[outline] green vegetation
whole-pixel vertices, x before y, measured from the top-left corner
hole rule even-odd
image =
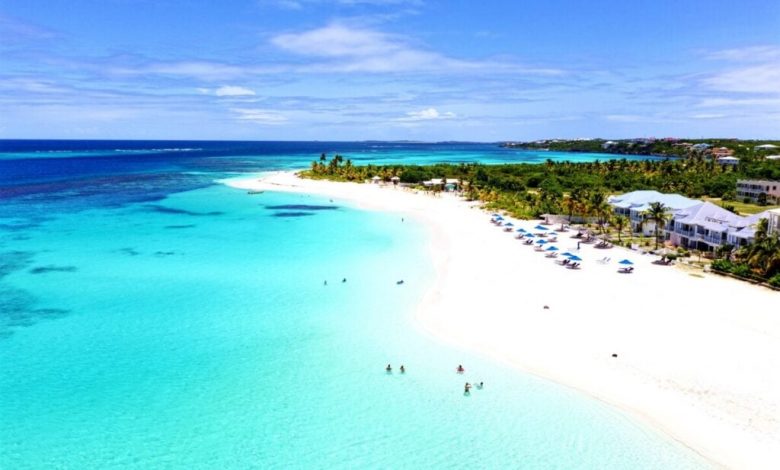
[[[604,237],[617,236],[617,242],[628,246],[633,243],[650,247],[652,239],[630,233],[630,225],[625,217],[615,216],[607,202],[607,195],[643,189],[653,189],[663,192],[680,193],[690,197],[715,199],[726,208],[746,213],[753,213],[767,208],[733,201],[737,178],[780,179],[780,161],[749,158],[742,160],[738,166],[723,166],[702,157],[642,161],[610,160],[604,162],[580,163],[547,161],[543,164],[504,164],[500,165],[462,164],[358,166],[339,155],[329,159],[324,154],[301,174],[307,178],[362,182],[378,176],[385,182],[393,181],[415,186],[424,181],[437,178],[454,178],[460,180],[465,198],[483,201],[487,209],[504,211],[518,218],[534,218],[546,214],[564,214],[571,220],[575,219],[593,223]],[[755,243],[736,251],[728,247],[718,253],[722,258],[711,263],[713,270],[764,281],[774,285],[780,285],[780,243],[776,234],[767,235],[766,218],[757,231]],[[646,214],[646,220],[656,222],[654,244],[658,249],[659,231],[669,219],[664,207],[659,204]],[[689,256],[688,252],[681,249],[678,256]],[[441,187],[425,188],[420,189],[438,191]]]
[[[530,142],[509,142],[501,145],[510,148],[530,149],[573,152],[646,155],[685,157],[705,156],[709,154],[711,150],[691,148],[695,144],[705,144],[713,148],[720,148],[724,147],[732,151],[734,156],[741,159],[757,159],[771,153],[777,153],[780,149],[770,150],[756,150],[755,147],[766,144],[780,145],[780,141],[724,139],[625,139],[619,140],[589,139],[587,140],[545,140]]]
[[[707,196],[703,196],[702,199],[710,202],[740,215],[750,215],[762,212],[769,209],[780,208],[780,205],[767,205],[763,206],[756,204],[743,202],[736,200],[724,200],[720,198],[711,197]]]
[[[755,239],[752,244],[742,248],[733,254],[724,253],[724,257],[713,261],[711,266],[713,270],[732,274],[742,277],[765,282],[775,287],[780,287],[780,234],[768,234],[768,219],[761,219],[757,225]]]
[[[571,217],[596,217],[602,227],[607,222],[604,212],[607,195],[642,189],[654,189],[662,192],[677,193],[696,198],[707,197],[720,198],[723,205],[740,204],[733,200],[737,178],[780,179],[780,160],[747,160],[737,166],[723,166],[704,158],[649,160],[643,161],[622,159],[588,163],[554,162],[549,160],[543,164],[506,164],[498,165],[462,164],[358,166],[338,155],[329,159],[323,154],[303,175],[307,177],[347,181],[364,181],[376,176],[387,182],[396,175],[404,184],[415,184],[435,178],[455,178],[468,183],[463,185],[468,199],[485,201],[489,209],[504,210],[517,217],[528,218],[550,213],[565,214]]]

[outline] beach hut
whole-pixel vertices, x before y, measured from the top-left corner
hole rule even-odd
[[[391,182],[394,184],[392,185],[398,185],[400,182],[400,177],[396,176],[394,176],[391,178]]]
[[[374,184],[379,184],[382,180],[382,178],[380,176],[376,175],[371,178],[371,182]]]

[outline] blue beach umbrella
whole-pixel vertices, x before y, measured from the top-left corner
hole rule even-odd
[[[548,230],[548,228],[541,225],[537,225],[537,226],[533,228],[539,230]]]
[[[624,259],[620,261],[619,264],[626,265],[631,265],[635,264],[631,261],[627,259]]]
[[[492,214],[492,217],[498,218],[496,217],[501,217],[501,215],[497,213],[493,213],[495,214]]]
[[[543,239],[540,239],[536,241],[536,243],[541,245],[542,244],[548,243],[547,242],[547,241]]]
[[[526,237],[528,238],[532,238],[535,236],[531,233],[527,233]]]
[[[525,229],[521,227],[522,228],[519,228],[515,231],[519,232],[524,233],[527,231]]]
[[[515,225],[511,222],[510,222],[506,224],[505,223],[505,227],[511,227]]]
[[[561,255],[564,256],[568,257],[575,256],[574,254],[567,252],[565,252]]]
[[[558,248],[555,246],[551,246],[547,248],[546,251],[558,251]]]
[[[557,232],[553,232],[555,231],[551,232],[547,235],[557,235]]]
[[[572,261],[582,261],[582,259],[575,255],[573,255],[568,258]]]

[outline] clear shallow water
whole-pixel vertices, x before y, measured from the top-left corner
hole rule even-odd
[[[410,322],[411,310],[431,281],[423,229],[394,215],[359,211],[341,202],[308,196],[267,193],[257,196],[199,180],[193,189],[188,167],[170,171],[171,185],[143,197],[144,187],[156,186],[129,169],[105,170],[86,178],[76,173],[60,173],[66,190],[31,190],[37,182],[17,183],[29,190],[24,196],[4,197],[0,207],[0,468],[466,468],[703,468],[705,464],[691,453],[602,404],[567,389],[501,367],[423,336]],[[99,177],[124,190],[110,191],[112,184],[84,193],[82,182]],[[485,389],[462,395],[464,381],[486,381]],[[407,374],[385,374],[385,363],[406,364]],[[200,170],[196,177],[214,178],[231,172]],[[468,367],[463,377],[453,373],[458,362]],[[280,168],[273,163],[254,166],[253,170]]]

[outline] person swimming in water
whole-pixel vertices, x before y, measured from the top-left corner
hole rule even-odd
[[[481,389],[480,390],[484,387],[484,382],[480,382],[480,383],[476,385],[477,389]]]
[[[323,283],[323,285],[327,286],[328,284],[326,279]]]
[[[387,373],[392,372],[392,369],[391,364],[387,364],[386,368],[385,369]]]
[[[462,373],[466,371],[465,370],[462,365],[459,365],[456,370],[458,373]]]
[[[346,277],[345,279],[344,277],[342,280],[342,283],[346,283],[347,281]]]
[[[466,382],[464,388],[464,392],[465,394],[469,394],[470,392],[471,387],[472,387],[470,383]]]
[[[402,374],[405,373],[405,369],[404,365],[401,365],[400,367],[400,371]]]

